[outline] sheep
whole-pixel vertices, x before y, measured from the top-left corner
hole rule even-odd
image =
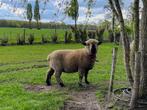
[[[84,75],[85,77],[85,83],[88,84],[89,84],[88,80],[87,79],[88,75],[88,71],[92,69],[94,65],[96,58],[97,48],[101,43],[94,39],[90,39],[82,43],[85,47],[85,48],[78,49],[72,50],[57,50],[48,55],[48,58],[47,58],[50,68],[48,71],[46,82],[49,87],[51,84],[51,78],[54,73],[55,73],[55,77],[59,86],[63,87],[64,86],[63,82],[60,77],[62,73],[62,72],[71,73],[75,72],[79,72],[79,86],[82,86],[82,80]]]

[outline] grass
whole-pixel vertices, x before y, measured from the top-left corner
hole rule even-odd
[[[0,38],[3,38],[5,34],[8,38],[9,40],[10,45],[12,43],[16,43],[17,39],[17,35],[19,34],[23,34],[24,30],[23,28],[0,28]],[[54,29],[40,29],[42,30],[34,29],[26,29],[26,42],[28,42],[27,39],[29,38],[27,38],[30,33],[33,33],[35,37],[35,42],[41,42],[41,37],[42,35],[47,36],[48,36],[48,40],[52,41],[51,40],[51,35],[55,34],[54,33]],[[59,29],[57,31],[58,36],[58,40],[60,41],[64,41],[64,38],[65,30]]]
[[[48,68],[47,67],[39,68],[32,68],[33,65],[45,65],[47,64],[46,59],[47,55],[54,50],[60,49],[64,49],[68,48],[72,49],[84,47],[80,44],[47,44],[45,45],[38,45],[16,46],[12,46],[0,47],[0,110],[58,110],[59,107],[63,106],[63,104],[64,100],[68,98],[68,94],[72,91],[81,91],[81,90],[78,86],[78,74],[64,74],[63,73],[62,78],[66,86],[66,89],[60,89],[54,88],[48,91],[36,92],[31,91],[27,91],[25,88],[26,85],[45,85],[46,72]],[[103,101],[104,97],[107,92],[108,84],[110,75],[111,65],[112,53],[112,49],[115,45],[109,43],[105,43],[100,46],[98,51],[97,58],[100,62],[97,62],[92,70],[91,70],[88,78],[91,83],[98,86],[97,92],[97,96],[99,100],[99,101]],[[114,86],[115,88],[125,86],[124,82],[126,82],[126,77],[123,62],[122,48],[120,47],[119,47],[117,63],[116,69]],[[52,77],[52,81],[53,85],[56,85],[55,77]],[[29,68],[25,69],[17,70],[20,68],[24,68],[27,67]]]

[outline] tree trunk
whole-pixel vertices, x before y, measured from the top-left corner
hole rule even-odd
[[[115,0],[115,3],[118,14],[118,19],[120,23],[121,34],[123,46],[124,51],[125,65],[128,78],[128,79],[130,83],[131,87],[133,87],[133,81],[134,83],[131,70],[130,61],[130,46],[128,45],[130,45],[128,36],[127,35],[125,29],[124,21],[123,18],[120,5],[118,0]]]
[[[135,109],[133,108],[135,108],[137,104],[137,100],[139,96],[139,91],[140,77],[140,59],[141,53],[139,52],[138,51],[135,55],[135,63],[134,76],[134,82],[132,92],[131,100],[130,105],[130,109],[133,110]]]
[[[142,16],[141,21],[141,36],[140,43],[141,59],[141,79],[140,83],[141,81],[140,88],[140,96],[144,98],[147,97],[147,0],[142,0],[143,4]]]
[[[31,20],[29,20],[29,25],[30,29],[32,29],[31,24]]]
[[[129,40],[127,35],[126,34],[124,22],[122,14],[120,5],[118,0],[113,0],[115,1],[109,0],[109,3],[111,8],[113,12],[117,18],[120,24],[121,31],[121,35],[123,43],[124,54],[125,62],[126,71],[128,79],[132,88],[133,85],[133,79],[131,71],[130,62],[130,53]]]
[[[134,110],[135,106],[136,108],[138,97],[139,99],[139,92],[140,76],[140,62],[141,64],[140,59],[141,53],[139,52],[137,52],[139,48],[139,0],[134,0],[134,12],[133,10],[134,14],[134,43],[133,47],[131,47],[133,51],[132,56],[131,54],[132,60],[132,62],[130,63],[135,64],[135,68],[134,65],[130,65],[132,66],[132,71],[134,78],[134,82],[132,92],[131,100],[130,105],[130,109],[133,110]],[[135,58],[132,57],[135,56]],[[134,54],[136,55],[133,55]]]
[[[134,48],[135,48],[135,52],[137,52],[139,48],[139,0],[134,0],[134,39],[135,43]]]
[[[116,14],[112,13],[112,28],[113,40],[114,43],[118,43],[116,42],[115,29],[115,15]]]

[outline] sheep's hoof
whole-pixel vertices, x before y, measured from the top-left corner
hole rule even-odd
[[[89,81],[85,81],[85,83],[89,85],[91,83]]]
[[[62,83],[60,83],[58,84],[62,87],[64,87],[66,86]]]
[[[46,82],[47,84],[47,86],[51,86],[51,83],[50,82]]]
[[[83,84],[79,83],[79,87],[84,87]]]

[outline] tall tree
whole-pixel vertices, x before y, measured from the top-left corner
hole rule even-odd
[[[40,11],[39,7],[39,3],[38,0],[35,1],[34,14],[34,19],[36,20],[37,24],[37,28],[40,29],[39,22],[40,18],[40,14],[39,9]]]
[[[134,27],[133,31],[134,29],[134,46],[133,44],[134,48],[133,46],[134,53],[132,54],[136,54],[132,56],[131,54],[132,57],[135,56],[134,58],[136,58],[132,60],[133,63],[131,64],[136,64],[135,65],[135,67],[131,69],[134,71],[131,71],[135,73],[133,73],[134,77],[134,82],[132,91],[132,95],[130,105],[130,109],[134,109],[136,105],[137,100],[139,97],[139,93],[140,77],[140,55],[141,57],[140,52],[138,54],[139,46],[139,32],[140,34],[139,29],[139,22],[140,24],[139,19],[139,0],[134,0],[133,12],[134,24],[133,29]],[[133,66],[134,66],[134,65],[131,65]]]
[[[109,0],[109,3],[111,8],[113,12],[117,18],[120,24],[121,32],[121,36],[123,43],[124,54],[125,60],[125,65],[128,78],[128,79],[130,83],[131,87],[133,87],[133,81],[134,83],[133,79],[131,69],[129,62],[130,62],[130,50],[129,43],[129,39],[126,33],[124,21],[122,13],[121,8],[119,1],[120,0]]]
[[[75,29],[77,29],[77,22],[79,15],[79,7],[78,0],[71,0],[69,5],[70,6],[66,8],[65,13],[66,14],[70,17],[75,21]]]
[[[30,30],[32,28],[31,24],[32,18],[32,6],[29,2],[27,5],[27,18],[29,21]]]
[[[141,56],[141,77],[140,81],[141,79],[140,90],[140,95],[141,97],[145,97],[146,99],[147,95],[147,0],[142,0],[143,6],[142,12],[141,23],[141,33],[140,44],[139,48],[140,46]]]

